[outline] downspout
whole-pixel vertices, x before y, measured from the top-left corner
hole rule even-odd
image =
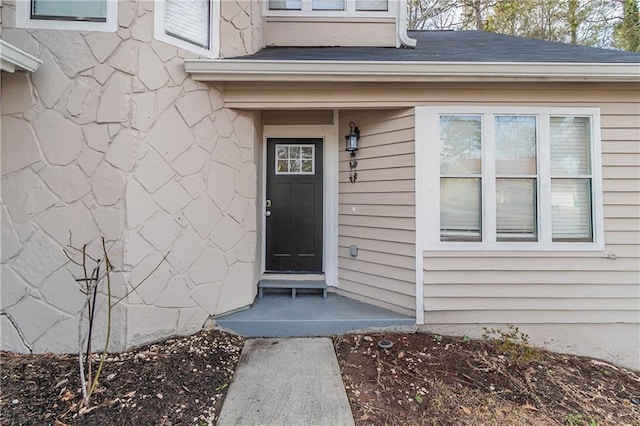
[[[416,48],[417,40],[410,38],[407,33],[407,2],[402,0],[397,0],[398,8],[397,23],[398,43],[397,47]]]

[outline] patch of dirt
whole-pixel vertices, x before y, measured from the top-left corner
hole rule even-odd
[[[531,351],[520,345],[504,346],[500,342],[424,334],[358,334],[334,337],[334,343],[347,393],[357,425],[437,425],[450,424],[473,425],[607,425],[611,424],[640,425],[640,374],[598,360],[537,350]],[[245,339],[212,329],[189,337],[174,338],[129,352],[108,357],[90,411],[82,415],[78,413],[81,395],[76,355],[27,355],[1,352],[0,424],[93,425],[203,425],[215,423],[239,358]],[[379,340],[390,340],[394,345],[389,350],[378,347]]]
[[[619,424],[640,425],[640,374],[593,359],[549,352],[518,345],[502,345],[503,341],[471,340],[465,337],[449,337],[425,334],[358,334],[335,337],[334,343],[347,393],[357,425],[436,425],[451,424],[520,425],[525,424],[548,425],[610,425]],[[381,349],[377,343],[381,340],[390,340],[394,346],[389,349]]]
[[[78,414],[81,398],[77,355],[26,355],[1,352],[0,424],[81,425],[159,425],[214,424],[231,380],[244,342],[242,338],[216,330],[209,330],[187,337],[174,338],[129,352],[107,357],[89,412]],[[96,355],[94,366],[98,366]]]

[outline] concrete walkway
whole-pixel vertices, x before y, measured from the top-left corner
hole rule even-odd
[[[236,425],[325,425],[338,426],[355,424],[352,415],[342,380],[332,342],[330,338],[271,338],[246,340],[234,378],[225,400],[218,423],[219,426]]]

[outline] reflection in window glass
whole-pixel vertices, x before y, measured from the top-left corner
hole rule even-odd
[[[497,175],[534,175],[537,173],[536,155],[536,142],[537,138],[536,129],[536,118],[533,116],[496,116],[495,121],[496,170]]]
[[[552,179],[551,184],[552,222],[552,241],[592,241],[593,237],[591,210],[591,179]]]
[[[314,174],[315,146],[310,145],[276,144],[275,148],[276,152],[276,174]]]
[[[590,162],[590,119],[587,117],[576,117],[567,116],[563,117],[551,117],[550,121],[551,131],[551,169],[552,175],[558,175],[565,176],[590,174],[591,165]]]
[[[210,0],[166,0],[165,5],[165,34],[187,42],[205,49],[209,49],[210,43]]]
[[[49,19],[100,22],[106,22],[107,12],[107,7],[106,0],[83,1],[71,0],[31,0],[31,19],[41,19],[45,20]]]
[[[301,10],[301,0],[269,0],[268,4],[269,10]]]
[[[344,0],[312,0],[312,10],[344,10],[345,2]]]
[[[441,178],[440,183],[440,213],[441,241],[481,241],[481,180],[477,178]]]
[[[498,241],[536,241],[536,179],[496,179],[496,229]]]
[[[477,116],[440,116],[440,172],[444,175],[456,175],[481,174],[481,117]]]
[[[388,11],[388,0],[356,0],[356,11]]]

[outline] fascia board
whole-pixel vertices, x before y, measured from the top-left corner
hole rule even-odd
[[[640,64],[634,63],[506,63],[484,62],[419,62],[397,61],[280,61],[232,59],[211,60],[194,59],[184,61],[185,70],[197,81],[298,81],[302,82],[321,81],[344,82],[409,82],[470,81],[640,81]]]
[[[17,70],[23,70],[33,72],[39,67],[42,62],[41,60],[8,43],[3,40],[0,40],[0,66],[2,71],[14,73]]]

